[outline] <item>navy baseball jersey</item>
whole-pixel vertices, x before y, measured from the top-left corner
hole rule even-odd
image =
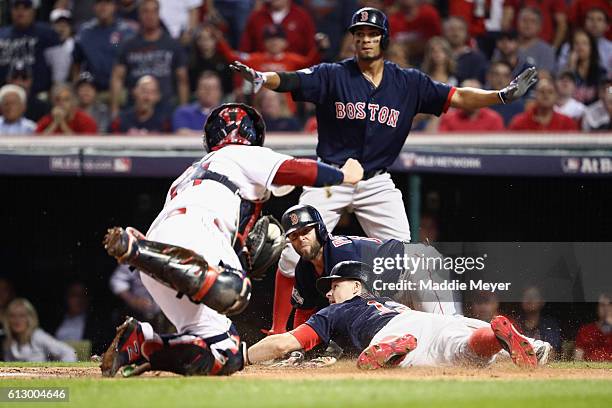
[[[327,345],[331,339],[338,344],[345,351],[355,351],[359,352],[368,346],[374,336],[394,317],[409,309],[405,306],[397,303],[388,298],[371,296],[356,296],[344,302],[330,305],[310,317],[306,324],[312,328],[318,335],[322,344]]]
[[[294,100],[315,103],[318,128],[317,155],[324,161],[341,165],[349,158],[358,159],[366,172],[389,167],[399,155],[410,130],[414,116],[418,113],[440,115],[448,108],[454,89],[449,85],[437,82],[418,70],[401,68],[393,63],[385,61],[382,80],[378,87],[375,87],[362,75],[355,58],[351,58],[337,63],[324,63],[297,72],[300,80],[300,88],[292,93]]]
[[[343,261],[352,260],[360,261],[371,265],[372,260],[382,242],[379,239],[353,236],[337,236],[329,235],[328,239],[323,246],[323,250],[324,268],[321,276],[328,276],[332,268],[338,263]],[[316,280],[320,277],[311,262],[300,258],[296,266],[295,273],[295,282],[292,297],[292,302],[293,306],[299,309],[319,309],[328,306],[329,303],[325,296],[318,291],[316,287]]]

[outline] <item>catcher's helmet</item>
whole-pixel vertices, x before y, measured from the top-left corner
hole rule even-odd
[[[332,279],[352,279],[360,281],[368,289],[369,275],[373,268],[367,264],[357,261],[342,261],[335,265],[328,276],[321,277],[316,282],[316,286],[320,293],[325,294],[331,289]]]
[[[286,210],[281,219],[281,224],[285,232],[285,236],[286,236],[299,229],[310,226],[316,225],[316,233],[318,241],[322,244],[327,240],[328,234],[325,224],[319,212],[314,207],[307,205],[298,204]]]
[[[356,11],[351,18],[351,24],[348,29],[352,33],[354,33],[356,28],[362,26],[369,26],[382,30],[381,49],[386,49],[389,43],[389,39],[390,31],[387,16],[380,10],[370,7],[365,7]]]
[[[204,144],[207,151],[213,151],[229,144],[237,144],[253,146],[262,146],[265,138],[265,124],[260,114],[252,107],[245,104],[237,103],[227,103],[219,106],[212,110],[209,115],[204,126]]]

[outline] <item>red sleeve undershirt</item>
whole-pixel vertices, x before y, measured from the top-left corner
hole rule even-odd
[[[317,177],[317,162],[310,159],[291,159],[283,162],[280,166],[274,177],[272,184],[279,185],[285,185],[310,186],[314,185]]]
[[[456,91],[456,87],[453,86],[449,92],[445,104],[444,104],[442,112],[445,113],[446,113],[450,106],[451,101],[452,97]]]
[[[290,332],[298,341],[304,350],[307,351],[312,349],[321,342],[321,341],[318,335],[308,324],[302,324]]]

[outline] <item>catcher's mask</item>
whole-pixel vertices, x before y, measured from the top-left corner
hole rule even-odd
[[[323,244],[328,239],[328,233],[323,220],[319,212],[314,207],[307,205],[298,204],[286,210],[281,219],[281,223],[286,237],[293,232],[300,229],[310,226],[316,226],[316,235],[319,243]]]
[[[245,104],[237,103],[227,103],[219,106],[211,111],[204,126],[204,146],[207,151],[213,151],[229,144],[236,144],[252,146],[263,146],[265,135],[265,124],[260,114],[252,107]]]

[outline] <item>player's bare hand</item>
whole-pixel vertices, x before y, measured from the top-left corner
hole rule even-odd
[[[290,353],[289,357],[279,362],[273,364],[268,367],[270,368],[280,368],[295,367],[299,367],[304,361],[305,354],[303,350],[297,350]]]
[[[349,158],[345,163],[341,169],[341,170],[344,175],[344,183],[355,184],[363,179],[364,171],[359,161],[355,160],[356,159]]]
[[[245,80],[253,84],[253,93],[257,93],[259,91],[266,81],[265,76],[261,72],[257,71],[250,67],[238,61],[235,61],[230,64],[230,68],[235,71],[239,73]]]

